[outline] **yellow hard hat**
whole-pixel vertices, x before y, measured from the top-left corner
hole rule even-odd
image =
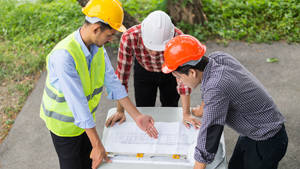
[[[125,26],[121,23],[123,23],[124,14],[121,2],[118,0],[89,0],[89,1],[83,9],[82,7],[82,11],[86,16],[91,17],[95,17],[101,19],[98,21],[103,21],[108,24],[114,29],[120,32],[125,32],[126,30]]]

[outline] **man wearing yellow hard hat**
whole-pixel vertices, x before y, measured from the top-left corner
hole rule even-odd
[[[117,0],[91,0],[82,10],[85,15],[85,23],[77,30],[58,43],[47,57],[47,77],[41,105],[40,114],[50,132],[54,146],[57,152],[61,169],[86,169],[90,168],[95,169],[100,165],[103,160],[110,162],[97,133],[95,125],[95,113],[98,107],[102,92],[103,87],[105,86],[108,94],[108,98],[114,100],[118,100],[135,121],[139,128],[144,131],[151,137],[157,138],[158,133],[154,126],[154,122],[151,116],[144,115],[140,113],[129,99],[125,89],[120,82],[115,74],[107,54],[103,45],[109,42],[117,31],[123,32],[127,29],[122,25],[124,15],[121,3]]]

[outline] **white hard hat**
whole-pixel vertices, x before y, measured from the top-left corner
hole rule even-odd
[[[165,44],[174,37],[175,28],[170,18],[165,12],[161,11],[155,11],[151,13],[142,21],[141,28],[142,38],[143,42],[146,47],[147,48],[154,51],[164,51],[165,47]]]

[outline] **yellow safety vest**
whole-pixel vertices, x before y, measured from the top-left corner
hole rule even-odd
[[[53,51],[63,49],[67,50],[70,53],[74,60],[77,72],[79,75],[86,98],[87,98],[90,111],[93,115],[94,120],[95,122],[95,112],[101,98],[102,90],[104,82],[105,68],[105,60],[104,55],[103,48],[100,48],[93,58],[91,64],[90,71],[89,73],[88,67],[85,56],[83,52],[79,43],[75,39],[74,33],[73,33],[58,43],[47,57],[46,62],[48,71],[48,63],[50,55]],[[48,129],[55,134],[62,137],[68,137],[77,136],[81,135],[84,131],[84,129],[80,128],[74,124],[74,119],[73,114],[70,109],[64,97],[64,94],[56,89],[50,84],[49,79],[49,73],[47,77],[44,91],[40,111],[40,116],[45,122]]]

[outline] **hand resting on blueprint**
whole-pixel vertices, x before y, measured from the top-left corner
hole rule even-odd
[[[135,119],[135,121],[137,125],[140,129],[144,131],[151,137],[156,138],[158,137],[158,133],[155,127],[154,126],[154,121],[152,117],[148,115],[140,114]],[[108,118],[105,124],[106,127],[112,127],[117,122],[119,122],[119,124],[122,124],[126,119],[125,113],[121,112],[117,112]]]
[[[200,120],[194,117],[190,114],[183,114],[183,123],[187,128],[191,128],[189,127],[194,126],[195,129],[199,129],[201,124]]]
[[[152,117],[148,115],[143,114],[137,110],[137,109],[130,100],[127,95],[127,97],[124,98],[119,100],[119,102],[124,108],[132,118],[140,129],[145,132],[151,137],[156,138],[158,138],[158,132],[156,128],[154,126],[154,121]],[[110,117],[109,118],[106,122],[106,127],[108,127],[112,126],[118,121],[122,122],[126,120],[125,115],[123,112],[119,111],[118,110],[115,114]]]
[[[152,117],[148,115],[143,114],[137,110],[137,109],[131,101],[128,96],[118,101],[122,106],[128,113],[132,118],[140,129],[147,133],[150,137],[157,138],[158,136],[158,132],[156,128],[154,126],[154,121]],[[112,120],[115,120],[114,123],[115,123],[117,119],[123,120],[123,116],[125,116],[124,112],[123,115],[118,113],[114,113],[119,115],[112,115],[118,117],[112,117]],[[111,126],[112,121],[110,123],[109,119],[106,126]]]
[[[143,114],[137,110],[137,109],[133,104],[129,98],[128,96],[124,98],[119,100],[118,101],[118,111],[107,120],[105,125],[108,127],[113,126],[116,122],[120,121],[120,123],[121,123],[126,120],[124,112],[124,108],[136,123],[139,128],[147,133],[150,137],[157,138],[158,138],[158,133],[157,129],[154,126],[154,121],[152,117],[148,115]],[[123,110],[119,109],[119,103],[123,108]]]
[[[114,124],[118,122],[120,124],[121,124],[126,121],[126,117],[124,112],[117,111],[116,113],[115,113],[107,119],[105,125],[107,128],[110,127],[114,126]]]

